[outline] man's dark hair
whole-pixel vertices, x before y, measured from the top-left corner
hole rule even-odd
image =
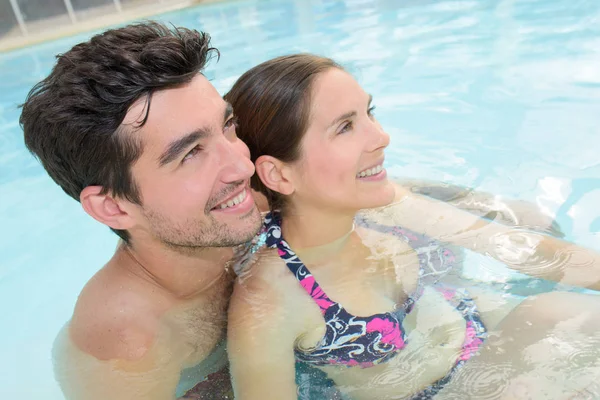
[[[57,62],[48,77],[33,87],[24,103],[20,120],[27,148],[39,159],[50,176],[69,195],[79,201],[81,192],[86,186],[101,185],[103,192],[141,205],[142,199],[129,168],[142,154],[142,141],[127,132],[127,128],[121,125],[129,109],[139,99],[145,96],[146,114],[133,129],[143,126],[148,117],[153,92],[176,87],[190,82],[203,68],[216,50],[210,46],[210,35],[185,28],[169,28],[153,21],[106,31],[91,38],[88,42],[80,43],[64,54],[57,56]],[[113,230],[126,242],[130,235],[125,231]]]

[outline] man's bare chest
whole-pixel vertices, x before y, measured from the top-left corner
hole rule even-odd
[[[214,348],[225,336],[227,320],[227,309],[231,293],[231,282],[220,282],[217,286],[200,298],[181,304],[169,311],[164,321],[168,326],[170,333],[172,345],[178,348],[183,363],[186,367],[196,365],[210,355]]]

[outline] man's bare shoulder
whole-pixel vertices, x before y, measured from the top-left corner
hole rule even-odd
[[[69,332],[72,340],[80,350],[101,360],[119,359],[134,360],[141,359],[152,346],[159,327],[159,318],[163,311],[165,299],[152,296],[145,287],[134,280],[115,273],[106,267],[101,270],[86,284],[79,297],[70,323]]]

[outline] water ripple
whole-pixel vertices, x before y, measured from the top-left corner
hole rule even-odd
[[[590,275],[591,267],[598,262],[596,255],[584,248],[573,246],[565,242],[558,242],[548,239],[544,235],[529,231],[514,230],[508,233],[497,234],[490,239],[491,251],[495,258],[528,274],[539,277],[549,277],[560,282],[586,286],[597,281],[599,277]]]
[[[444,389],[442,398],[448,399],[459,398],[463,399],[494,400],[499,399],[506,388],[507,384],[514,373],[514,368],[508,363],[485,364],[485,367],[478,367],[478,360],[474,359],[469,362],[466,367],[458,371],[453,379],[452,385],[446,391]]]

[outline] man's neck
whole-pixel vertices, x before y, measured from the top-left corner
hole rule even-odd
[[[218,281],[226,277],[226,265],[231,260],[233,253],[232,248],[199,248],[184,253],[168,247],[161,243],[149,243],[141,242],[120,245],[117,251],[118,262],[131,273],[178,298],[184,299],[195,297],[208,290]]]

